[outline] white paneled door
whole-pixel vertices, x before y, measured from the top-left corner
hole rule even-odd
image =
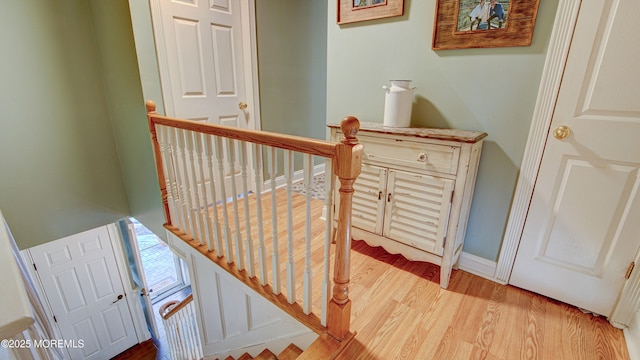
[[[72,359],[108,359],[138,343],[131,314],[129,310],[109,233],[106,226],[30,248],[29,252],[36,267],[41,284],[64,340],[74,341],[67,347]]]
[[[640,109],[640,73],[637,66],[640,62],[640,43],[636,38],[639,28],[640,1],[582,1],[547,141],[511,278],[510,283],[606,316],[611,314],[625,281],[625,274],[636,255],[640,242]]]
[[[255,129],[255,101],[252,95],[252,44],[249,23],[253,9],[248,0],[152,0],[157,52],[166,111],[169,116],[246,129]],[[231,182],[235,180],[236,189],[241,189],[239,172],[242,166],[237,160],[241,155],[240,149],[235,149],[235,155],[228,148],[233,145],[224,141],[222,159],[226,170],[224,174],[226,190],[226,196],[230,196]],[[253,184],[253,174],[249,171],[248,183]],[[217,199],[221,198],[222,194],[218,193]],[[209,180],[204,176],[204,182]]]

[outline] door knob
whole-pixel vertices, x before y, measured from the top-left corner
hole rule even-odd
[[[240,102],[238,106],[239,106],[239,109],[244,110],[248,107],[247,103],[243,102]]]
[[[114,304],[123,298],[123,295],[121,294],[119,295],[118,295],[117,299],[111,303],[115,303]]]
[[[554,137],[559,140],[562,140],[566,138],[571,134],[571,130],[568,126],[564,125],[559,125],[561,126],[556,127],[553,132]]]

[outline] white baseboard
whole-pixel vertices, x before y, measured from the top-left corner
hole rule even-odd
[[[323,163],[314,166],[313,171],[313,177],[325,173],[325,164]],[[292,180],[293,183],[297,183],[303,180],[303,170],[299,170],[294,172]],[[280,176],[276,177],[276,188],[278,189],[286,186],[286,180],[283,174]],[[266,180],[263,184],[263,193],[271,191],[271,180]]]
[[[629,355],[630,360],[640,360],[640,314],[636,313],[629,327],[625,328],[623,332]]]
[[[463,251],[460,256],[459,269],[481,277],[501,284],[505,284],[506,283],[496,278],[495,279],[495,274],[497,266],[497,262],[485,259],[481,257],[467,253]]]

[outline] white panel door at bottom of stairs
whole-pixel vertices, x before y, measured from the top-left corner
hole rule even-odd
[[[72,359],[108,359],[138,343],[131,314],[128,307],[113,248],[106,225],[105,226],[31,248],[29,251],[37,269],[37,273],[64,340],[69,341],[67,348]]]

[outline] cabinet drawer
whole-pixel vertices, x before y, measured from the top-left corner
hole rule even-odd
[[[363,145],[363,161],[373,164],[400,166],[455,175],[457,171],[460,148],[455,146],[432,144],[392,139],[383,139],[375,137],[365,136],[359,136],[358,139]]]

